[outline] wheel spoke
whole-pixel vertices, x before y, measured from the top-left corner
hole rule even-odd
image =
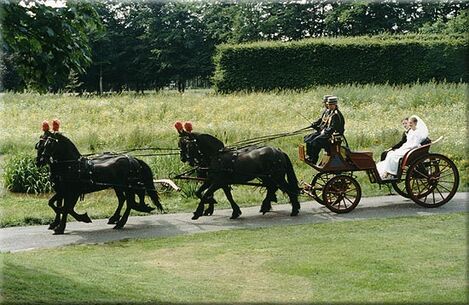
[[[438,180],[438,183],[443,183],[454,184],[454,180],[452,181],[442,180]]]
[[[438,184],[437,188],[439,186],[448,192],[451,192],[451,190],[447,188],[442,185]]]
[[[439,179],[444,178],[448,176],[454,176],[454,175],[453,171],[448,172],[447,174],[443,175],[441,175],[442,172],[440,172],[439,178],[438,176]]]
[[[426,178],[428,179],[429,178],[428,175],[425,174],[420,172],[419,170],[415,168],[414,171]]]
[[[346,199],[353,205],[355,203],[348,198],[348,197],[343,197]]]
[[[418,179],[413,180],[415,181],[417,192],[416,194],[419,195],[417,194],[421,194],[420,186],[419,182],[421,181]]]
[[[347,206],[345,200],[345,196],[342,200],[344,204],[345,209],[347,209]]]
[[[440,168],[440,172],[442,172],[446,170],[447,169],[451,169],[450,165],[447,163],[446,163],[443,168]]]
[[[440,191],[438,187],[438,186],[434,189],[436,189],[443,200],[445,199],[445,198],[441,192]]]
[[[421,181],[423,180],[419,180],[421,184],[420,184],[423,188],[423,190],[428,189],[429,185],[430,185],[428,181],[429,180]]]
[[[424,198],[423,202],[426,203],[428,197],[428,193]]]

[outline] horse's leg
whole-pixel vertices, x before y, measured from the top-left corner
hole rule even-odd
[[[62,215],[60,222],[60,223],[54,230],[54,234],[63,234],[66,226],[67,217],[69,212],[73,210],[78,200],[79,196],[79,194],[73,194],[73,195],[65,197],[64,200],[64,205]]]
[[[49,199],[48,204],[54,211],[56,215],[54,221],[49,225],[48,229],[51,230],[55,229],[58,225],[60,222],[60,217],[61,209],[63,201],[63,197],[60,196],[56,193]],[[54,203],[57,202],[57,204],[55,207]]]
[[[292,205],[292,211],[290,215],[291,216],[296,216],[299,214],[300,206],[298,199],[298,194],[296,190],[292,190],[291,188],[284,178],[280,179],[279,180],[279,187],[283,192],[287,193],[288,196]]]
[[[118,199],[118,205],[113,215],[109,218],[108,223],[109,224],[115,224],[119,221],[120,217],[120,213],[126,198],[123,191],[119,189],[115,188],[115,193]]]
[[[140,212],[149,213],[154,210],[154,208],[150,206],[145,204],[144,200],[145,196],[145,190],[140,190],[134,191],[128,190],[126,191],[127,203],[128,203],[130,208]],[[138,204],[135,199],[136,194],[139,198],[140,202]],[[132,199],[129,201],[130,196]]]
[[[204,203],[210,198],[212,198],[216,190],[217,190],[221,187],[219,185],[211,184],[210,185],[202,196],[193,217],[192,216],[192,220],[195,220],[202,216],[204,212]]]
[[[126,208],[123,215],[119,220],[114,228],[115,229],[122,229],[126,223],[130,214],[131,209],[136,206],[135,197],[135,192],[129,191],[125,191],[126,197]]]
[[[267,185],[267,193],[265,198],[262,203],[261,207],[260,212],[264,214],[270,211],[272,208],[271,202],[273,201],[275,202],[277,201],[276,194],[275,194],[278,188],[274,183],[270,182]]]
[[[145,206],[146,206],[145,199],[145,190],[141,190],[137,191],[137,194],[139,198],[139,202],[138,205]]]
[[[208,197],[206,203],[208,203],[208,208],[204,210],[203,216],[210,216],[213,214],[214,208],[214,204],[218,203],[217,202],[214,198],[212,195],[209,199]],[[203,191],[207,189],[210,185],[210,183],[209,182],[205,182],[195,193],[195,194],[200,200],[202,197],[202,195]]]
[[[87,223],[91,223],[92,221],[91,219],[86,212],[83,214],[79,214],[73,210],[72,210],[68,212],[70,213],[70,215],[76,219],[78,221]]]
[[[233,211],[231,216],[230,219],[235,219],[239,217],[242,213],[239,207],[234,200],[232,196],[231,190],[230,186],[227,185],[223,187],[223,190],[225,194],[231,205]]]

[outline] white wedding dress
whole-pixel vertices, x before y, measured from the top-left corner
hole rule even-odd
[[[407,139],[405,143],[399,148],[395,150],[389,151],[387,155],[385,160],[377,163],[377,169],[381,177],[385,178],[386,173],[393,175],[397,174],[399,163],[399,161],[405,154],[407,152],[414,148],[419,147],[421,142],[427,138],[429,134],[428,129],[422,119],[414,115],[417,119],[416,130],[410,129],[407,134]]]

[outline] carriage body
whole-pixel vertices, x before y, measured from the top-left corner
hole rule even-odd
[[[409,198],[419,205],[426,207],[438,207],[448,202],[455,194],[459,185],[459,174],[454,162],[445,156],[429,152],[431,146],[441,141],[442,137],[437,140],[413,149],[407,152],[400,161],[397,175],[391,179],[383,180],[379,174],[374,161],[372,152],[351,151],[348,147],[342,145],[343,136],[334,136],[331,140],[331,148],[322,158],[319,165],[309,163],[305,158],[304,144],[299,146],[299,159],[319,172],[313,177],[311,184],[305,183],[303,192],[336,213],[346,213],[352,211],[358,204],[361,198],[361,187],[354,176],[354,172],[365,171],[371,183],[376,183],[380,185],[390,184],[399,195]]]

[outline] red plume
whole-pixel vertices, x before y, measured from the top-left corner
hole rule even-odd
[[[44,120],[42,123],[42,129],[44,132],[49,131],[50,128],[49,123],[47,120]]]
[[[183,128],[183,126],[182,122],[178,121],[174,124],[174,127],[178,130],[176,131],[181,131]]]
[[[185,122],[184,125],[184,129],[188,132],[190,133],[193,129],[192,123],[190,122]]]
[[[54,132],[58,132],[60,127],[60,121],[58,119],[54,119],[52,123],[52,128]]]

